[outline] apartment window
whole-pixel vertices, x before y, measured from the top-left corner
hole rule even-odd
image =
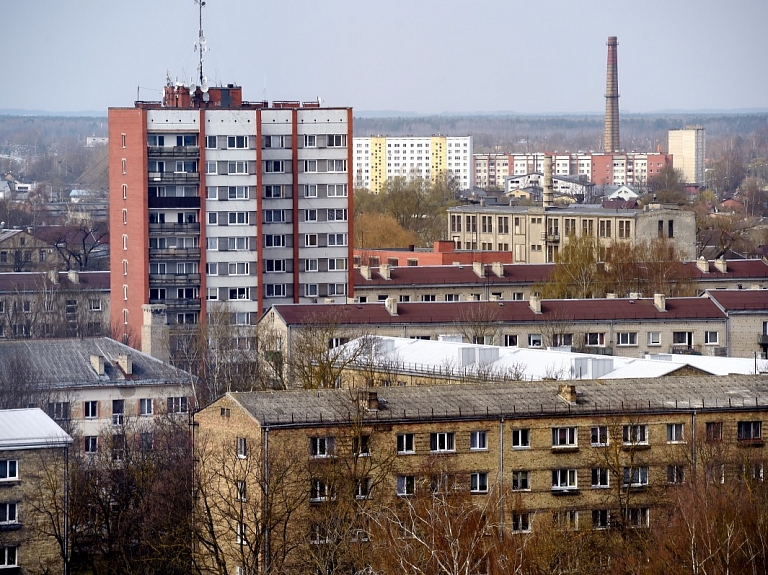
[[[53,419],[57,421],[66,421],[70,419],[70,402],[53,402],[48,404],[48,415]]]
[[[307,222],[316,222],[317,220],[317,210],[315,209],[306,209],[308,210],[304,210],[304,220]]]
[[[317,161],[315,160],[305,160],[304,163],[304,172],[307,173],[313,173],[317,172]]]
[[[542,347],[542,334],[528,334],[528,346],[533,348]]]
[[[308,184],[303,186],[304,190],[304,197],[317,197],[317,185],[313,184]]]
[[[347,262],[346,258],[329,258],[327,264],[328,262],[328,271],[341,271],[347,269]]]
[[[357,456],[370,456],[370,435],[364,435],[353,438],[353,454]]]
[[[684,467],[680,465],[667,465],[667,483],[672,484],[680,484],[684,483]]]
[[[0,567],[13,567],[17,566],[17,546],[9,546],[0,548]]]
[[[217,137],[215,136],[206,136],[205,139],[205,148],[210,149],[216,149],[217,145]]]
[[[304,239],[305,237],[305,241],[304,243],[305,247],[317,247],[318,245],[318,235],[316,234],[305,234]]]
[[[371,478],[365,477],[358,481],[356,485],[355,498],[359,500],[370,499],[372,486]]]
[[[265,297],[286,297],[286,288],[285,284],[265,284]]]
[[[738,422],[737,427],[737,434],[738,440],[743,441],[757,440],[761,439],[761,421],[746,421],[744,422]]]
[[[228,186],[228,199],[231,200],[244,199],[248,199],[248,190],[247,186]]]
[[[530,532],[530,518],[528,513],[512,513],[512,531],[517,533]]]
[[[591,445],[596,447],[600,447],[608,445],[608,426],[595,426],[591,428]]]
[[[305,262],[304,267],[304,271],[309,272],[314,272],[318,271],[318,259],[305,259],[304,262]]]
[[[620,346],[637,346],[637,333],[633,332],[619,332],[617,335],[617,344]]]
[[[164,147],[164,135],[152,134],[148,134],[147,139],[147,145],[151,147]]]
[[[530,449],[530,429],[512,429],[512,443],[513,449]]]
[[[611,231],[611,220],[599,220],[599,233],[600,237],[609,238],[612,236]]]
[[[522,470],[517,470],[512,472],[512,487],[513,491],[523,491],[530,490],[530,471]]]
[[[314,437],[310,439],[310,454],[312,457],[319,458],[329,457],[333,455],[334,447],[334,437]]]
[[[128,238],[127,234],[123,234],[122,236],[123,244],[123,250],[127,250],[128,248]]]
[[[328,284],[328,296],[338,296],[345,295],[346,291],[346,284],[340,283],[335,284]]]
[[[671,424],[667,424],[667,442],[672,443],[677,443],[684,442],[684,424],[680,423],[675,423]]]
[[[327,172],[334,172],[339,173],[347,171],[347,160],[328,160],[327,167]]]
[[[649,508],[630,508],[627,512],[626,522],[628,526],[636,528],[647,528],[649,525]]]
[[[311,148],[316,147],[316,136],[314,135],[304,135],[304,147],[307,148]]]
[[[594,488],[604,488],[609,487],[609,473],[608,469],[602,468],[593,468],[591,471],[591,486]]]
[[[556,527],[561,530],[578,530],[578,511],[572,510],[565,511],[555,512],[553,519]]]
[[[648,425],[642,424],[643,425],[634,424],[632,425],[623,425],[623,444],[648,444]]]
[[[98,418],[98,401],[85,401],[83,404],[83,410],[84,418],[89,419]]]
[[[668,220],[668,238],[673,238],[674,236],[674,220]]]
[[[245,437],[236,437],[236,453],[238,458],[247,458],[247,441]]]
[[[588,346],[605,346],[605,333],[600,333],[594,332],[585,334],[585,344]]]
[[[555,428],[552,428],[552,447],[574,447],[578,445],[578,434],[577,427],[559,427]]]
[[[710,345],[717,345],[719,342],[718,331],[705,331],[705,344]]]
[[[315,478],[311,483],[311,487],[310,502],[327,502],[331,496],[331,489],[329,485],[323,481]]]
[[[327,209],[327,221],[347,221],[348,215],[347,209]]]
[[[409,433],[407,434],[399,434],[397,437],[397,450],[398,454],[408,454],[415,453],[414,442],[414,433]]]
[[[402,475],[397,477],[397,495],[402,496],[412,495],[415,494],[415,476],[404,476]]]
[[[454,436],[454,432],[438,432],[430,434],[430,450],[433,452],[450,452],[455,451]]]
[[[474,472],[470,474],[470,493],[488,493],[488,472]]]
[[[123,184],[122,187],[122,195],[124,200],[127,199],[127,191],[128,187],[127,184]]]
[[[625,486],[635,487],[648,486],[648,467],[644,466],[639,466],[635,467],[623,467],[623,482]]]
[[[167,413],[187,413],[188,409],[188,402],[187,397],[182,396],[178,397],[167,397]]]
[[[327,246],[347,246],[347,233],[340,233],[336,234],[330,233],[327,236]]]
[[[487,431],[471,431],[470,434],[470,450],[487,450]]]
[[[227,148],[243,149],[248,148],[248,136],[227,136]]]
[[[647,346],[657,346],[661,345],[661,336],[660,332],[647,332]]]
[[[248,175],[248,165],[247,161],[229,161],[228,164],[228,168],[227,173],[231,175]]]
[[[554,469],[552,472],[552,490],[562,490],[577,489],[577,469]]]
[[[118,425],[122,425],[124,422],[124,400],[112,400],[112,424],[117,426]]]
[[[333,135],[327,135],[327,147],[346,147],[346,134],[335,134]]]
[[[284,235],[271,235],[269,234],[264,236],[264,247],[286,247],[286,240]]]
[[[228,212],[228,221],[229,225],[247,225],[249,222],[249,216],[248,212]],[[270,222],[274,221],[279,222],[283,221],[283,210],[265,210],[265,222]]]
[[[348,189],[346,184],[328,184],[327,189],[327,197],[348,197]]]
[[[232,262],[228,264],[228,275],[249,275],[249,262]]]
[[[723,426],[722,422],[706,422],[706,441],[711,442],[717,442],[722,441],[723,435]]]
[[[18,460],[0,460],[0,481],[7,481],[16,480],[19,478],[18,473]]]
[[[208,224],[211,225],[217,225],[218,223],[218,213],[216,212],[208,212],[207,217],[208,215]]]
[[[217,174],[217,162],[215,161],[206,161],[205,168],[205,173],[208,175],[213,175]]]
[[[124,157],[121,161],[121,170],[123,175],[125,175],[127,171],[127,162],[125,158]]]
[[[618,223],[618,235],[619,239],[629,239],[631,236],[631,222],[629,221],[620,220]]]
[[[98,452],[98,436],[84,436],[84,453],[89,454],[94,454]]]
[[[243,502],[247,501],[246,492],[246,482],[243,480],[236,480],[236,501]]]
[[[264,169],[265,173],[284,173],[284,162],[279,160],[269,160],[264,162]]]
[[[148,416],[153,414],[154,410],[153,409],[154,405],[153,403],[153,399],[149,398],[141,398],[140,401],[140,415],[144,416]]]
[[[281,185],[265,185],[264,188],[264,198],[283,198],[283,189]]]

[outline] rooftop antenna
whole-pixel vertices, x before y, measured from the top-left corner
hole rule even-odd
[[[205,0],[195,0],[195,2],[199,7],[199,25],[198,38],[194,48],[199,53],[198,76],[200,89],[205,94],[208,90],[208,86],[207,77],[204,76],[203,71],[203,63],[204,59],[203,54],[209,50],[207,46],[207,40],[203,34],[202,17],[202,9],[206,4]],[[193,87],[190,91],[194,91]]]

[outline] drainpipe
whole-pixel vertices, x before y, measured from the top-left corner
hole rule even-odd
[[[504,417],[502,416],[499,422],[499,477],[498,482],[500,502],[499,516],[500,532],[501,537],[503,538],[504,528],[504,480],[503,482],[504,474],[504,449],[503,447],[504,443],[503,439],[504,435]]]

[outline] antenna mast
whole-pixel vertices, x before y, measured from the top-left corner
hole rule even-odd
[[[199,50],[199,62],[198,67],[199,85],[203,93],[207,93],[208,89],[207,79],[204,75],[203,70],[204,52],[208,51],[207,45],[207,41],[203,33],[202,16],[202,9],[206,4],[205,0],[195,0],[199,7],[199,22],[198,39],[195,45],[195,50]]]

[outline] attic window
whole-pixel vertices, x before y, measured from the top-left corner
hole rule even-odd
[[[220,411],[221,418],[222,417],[230,418],[231,412],[230,408],[224,408],[222,407]]]

